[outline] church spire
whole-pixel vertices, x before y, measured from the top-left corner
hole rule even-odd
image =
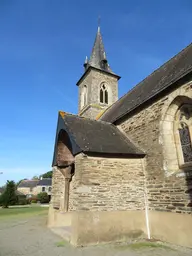
[[[113,73],[108,63],[106,55],[104,48],[104,46],[101,33],[100,30],[100,24],[98,24],[98,27],[96,36],[95,41],[93,46],[91,55],[87,66],[91,66],[101,70],[106,71],[113,74]]]

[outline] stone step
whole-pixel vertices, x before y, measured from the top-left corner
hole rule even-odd
[[[51,228],[52,233],[53,232],[64,239],[65,240],[69,242],[70,242],[71,236],[71,226],[64,226],[62,227],[55,227]]]

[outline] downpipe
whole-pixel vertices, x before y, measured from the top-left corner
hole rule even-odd
[[[145,170],[144,159],[140,160],[142,161],[142,166],[144,174],[144,195],[145,211],[145,219],[147,232],[147,236],[150,241],[151,238],[150,228],[149,221],[149,217],[148,202],[147,186],[146,183],[146,172]]]

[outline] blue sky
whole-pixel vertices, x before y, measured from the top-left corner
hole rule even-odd
[[[76,83],[83,72],[83,63],[85,56],[90,54],[97,30],[97,23],[98,15],[101,15],[101,30],[109,63],[113,70],[123,78],[119,82],[119,98],[141,80],[191,42],[192,12],[192,0],[168,0],[154,1],[133,0],[108,1],[99,0],[95,1],[85,0],[35,0],[31,1],[23,0],[0,0],[0,115],[0,173],[2,170],[4,175],[0,175],[0,186],[9,178],[17,181],[22,178],[30,178],[34,175],[38,175],[51,169],[54,141],[57,121],[58,109],[77,114],[77,88]]]

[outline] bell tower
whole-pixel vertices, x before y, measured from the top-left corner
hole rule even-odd
[[[109,65],[104,47],[100,30],[100,27],[98,27],[97,33],[90,58],[86,57],[84,64],[84,73],[79,80],[77,84],[79,90],[78,101],[78,112],[79,116],[87,117],[88,118],[95,119],[99,113],[103,111],[115,102],[118,98],[118,81],[120,78],[120,76],[116,75],[111,69]]]

